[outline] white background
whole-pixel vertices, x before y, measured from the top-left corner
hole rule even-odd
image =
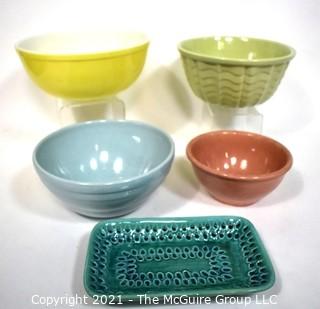
[[[320,35],[320,6],[318,0],[288,1],[215,1],[211,0],[183,1],[141,1],[137,0],[91,1],[0,0],[0,246],[0,308],[10,309],[45,308],[40,305],[31,305],[32,294],[47,296],[83,295],[82,278],[84,260],[89,232],[97,221],[85,218],[70,212],[43,187],[34,171],[31,162],[33,148],[40,139],[59,127],[54,100],[43,93],[29,81],[14,50],[14,43],[18,40],[34,34],[55,31],[92,29],[107,30],[142,30],[149,36],[151,43],[145,68],[140,78],[131,88],[119,95],[125,100],[129,119],[137,119],[157,125],[172,135],[176,143],[177,153],[174,165],[165,183],[131,217],[156,216],[237,215],[250,219],[258,229],[272,258],[277,275],[276,285],[268,294],[278,294],[278,308],[302,308],[315,309],[320,307],[319,293],[320,287],[319,189],[320,113],[319,103]],[[190,91],[182,71],[176,46],[180,40],[194,36],[220,34],[260,37],[284,42],[295,48],[297,52],[276,94],[258,109],[264,114],[264,133],[284,143],[292,152],[295,165],[278,189],[255,205],[243,209],[224,205],[213,200],[200,188],[184,155],[186,142],[203,130],[203,105]],[[221,305],[222,308],[239,308],[243,306]],[[69,308],[66,304],[57,308]]]

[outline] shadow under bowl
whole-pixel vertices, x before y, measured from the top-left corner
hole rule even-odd
[[[253,204],[274,190],[279,184],[288,170],[291,168],[293,160],[291,154],[288,149],[278,142],[270,138],[257,134],[240,131],[217,131],[203,134],[196,137],[190,141],[187,147],[187,154],[188,158],[191,162],[196,175],[200,182],[215,199],[224,203],[237,206],[245,206]]]
[[[38,144],[33,155],[33,161],[35,168],[43,183],[59,198],[67,202],[65,206],[76,212],[86,216],[95,217],[111,217],[124,215],[136,209],[163,181],[170,169],[174,156],[174,144],[171,138],[161,130],[149,125],[132,121],[93,121],[69,126],[52,133]]]
[[[262,103],[272,96],[276,90],[285,72],[290,61],[295,55],[295,50],[284,44],[273,41],[251,38],[225,36],[227,37],[203,37],[186,40],[181,42],[178,47],[181,55],[186,76],[189,84],[195,95],[204,101],[213,104],[217,104],[230,107],[247,107]]]

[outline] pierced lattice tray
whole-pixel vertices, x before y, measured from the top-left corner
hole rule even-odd
[[[138,301],[138,295],[145,294],[151,297],[168,295],[179,296],[183,295],[194,296],[237,295],[254,293],[268,289],[273,285],[275,277],[272,265],[265,249],[252,223],[242,217],[201,217],[189,218],[151,218],[110,220],[98,223],[92,231],[89,244],[84,275],[84,283],[87,293],[92,296],[103,295],[121,295],[122,301]]]

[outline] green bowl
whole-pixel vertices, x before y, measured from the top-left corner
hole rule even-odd
[[[186,40],[181,42],[178,47],[182,58],[183,64],[187,79],[195,95],[207,102],[213,104],[217,104],[232,107],[245,107],[252,106],[263,103],[273,95],[279,84],[286,70],[290,61],[295,55],[294,49],[286,45],[272,41],[259,39],[240,37],[205,37]]]

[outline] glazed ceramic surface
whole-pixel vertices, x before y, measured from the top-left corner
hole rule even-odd
[[[138,295],[156,296],[161,298],[165,295],[179,296],[183,295],[194,296],[213,296],[218,294],[229,295],[239,295],[253,293],[268,289],[273,285],[275,278],[272,264],[254,227],[248,220],[240,217],[203,217],[185,218],[153,218],[129,219],[101,222],[96,225],[91,234],[87,255],[84,274],[84,285],[88,295],[120,295],[123,302],[138,301]]]
[[[148,41],[144,35],[135,33],[72,33],[68,34],[50,34],[31,38],[21,41],[16,45],[16,49],[27,72],[33,81],[41,88],[48,93],[60,98],[77,101],[98,99],[115,94],[131,85],[137,78],[142,70],[145,61],[148,45]]]
[[[272,96],[279,84],[285,72],[290,60],[294,57],[295,51],[290,47],[277,42],[259,39],[236,37],[207,37],[187,40],[180,43],[179,48],[183,63],[187,79],[195,95],[199,97],[206,102],[232,107],[244,107],[251,106],[262,103]]]
[[[174,145],[172,139],[161,130],[146,124],[130,121],[94,121],[70,126],[62,129],[48,136],[39,143],[34,152],[33,159],[34,165],[43,183],[55,194],[60,198],[68,202],[66,206],[74,211],[87,216],[98,217],[110,217],[123,215],[132,211],[152,192],[159,186],[169,171],[174,155]]]
[[[225,203],[240,206],[253,204],[276,188],[281,181],[285,174],[292,167],[292,157],[289,151],[281,144],[267,137],[260,135],[247,132],[235,131],[218,131],[206,133],[195,138],[187,145],[187,155],[193,166],[195,172],[199,180],[214,198]]]

